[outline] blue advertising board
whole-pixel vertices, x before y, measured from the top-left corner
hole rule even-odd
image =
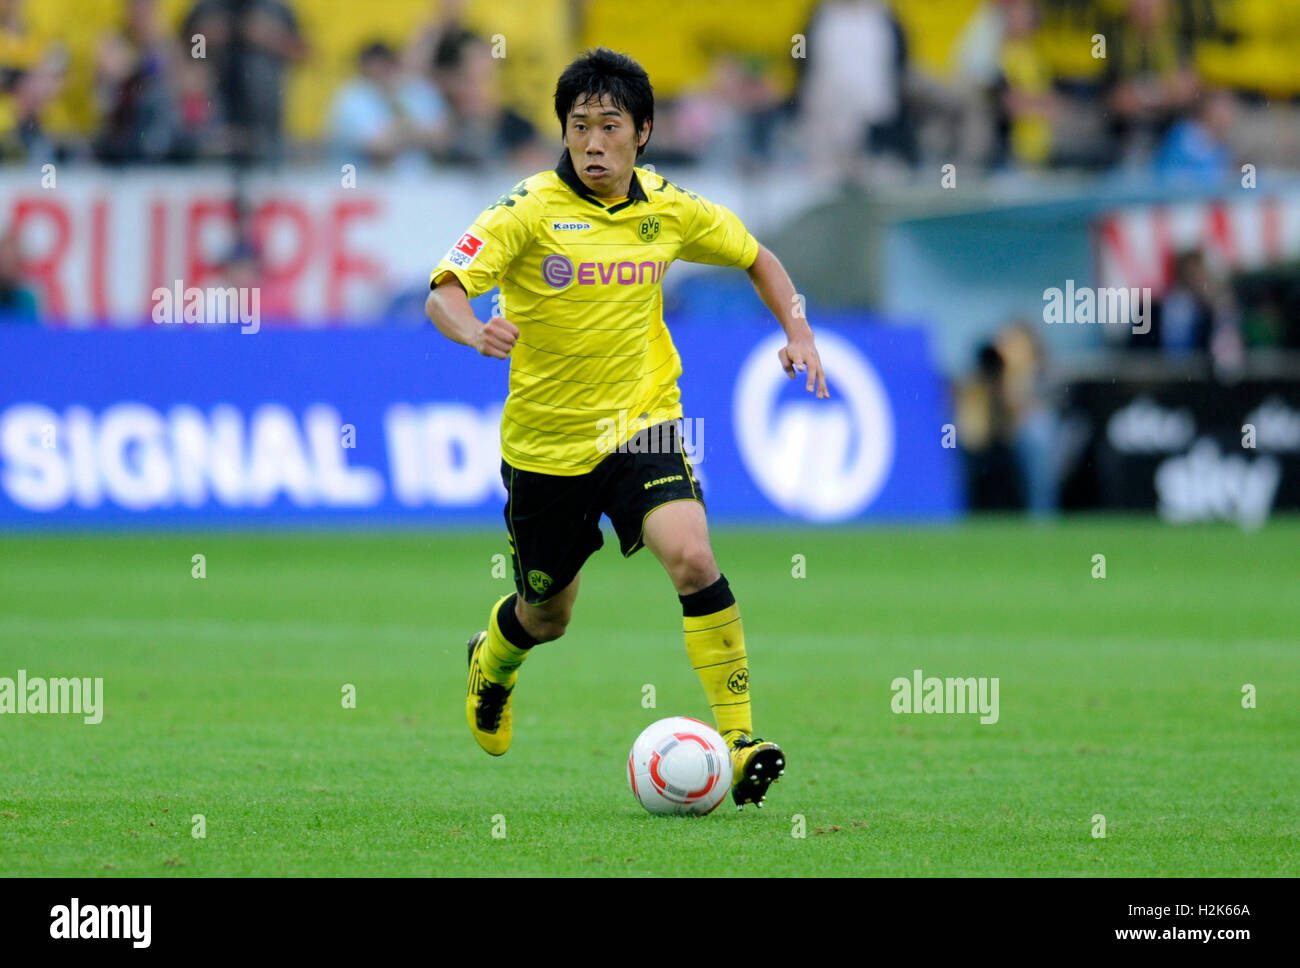
[[[312,525],[440,525],[500,522],[504,493],[499,474],[499,418],[507,388],[507,365],[450,343],[433,330],[288,330],[206,326],[70,333],[25,328],[0,330],[0,525],[7,529],[61,527]],[[941,445],[948,406],[923,330],[853,316],[818,322],[817,339],[833,390],[830,400],[815,400],[784,375],[776,356],[785,340],[776,326],[690,315],[669,322],[686,370],[681,382],[686,417],[683,428],[713,519],[750,522],[950,518],[963,509],[956,452]]]

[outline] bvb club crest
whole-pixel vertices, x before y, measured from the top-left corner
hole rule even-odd
[[[641,240],[648,243],[654,241],[660,233],[661,225],[659,217],[654,215],[650,215],[644,217],[640,222],[638,228],[638,233]]]

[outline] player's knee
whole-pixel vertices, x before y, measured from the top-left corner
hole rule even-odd
[[[539,642],[550,642],[559,638],[565,633],[568,623],[567,619],[544,619],[537,624],[536,628],[529,630]]]
[[[564,635],[571,618],[571,606],[557,609],[548,609],[530,608],[521,618],[521,623],[529,634],[540,643],[553,641]]]
[[[707,543],[689,545],[677,555],[670,570],[672,579],[679,594],[687,594],[704,589],[717,580],[719,574],[718,567],[711,549]]]

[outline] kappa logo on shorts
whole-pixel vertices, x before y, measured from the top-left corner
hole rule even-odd
[[[551,586],[552,580],[550,576],[543,572],[538,570],[533,570],[529,572],[527,577],[529,586],[537,593],[543,593]]]
[[[643,489],[647,490],[653,487],[659,486],[668,483],[684,480],[684,475],[679,474],[677,475],[669,476],[653,480],[648,482],[643,485]]]
[[[745,694],[748,690],[748,671],[744,669],[739,669],[732,673],[727,682],[728,689],[735,694]]]

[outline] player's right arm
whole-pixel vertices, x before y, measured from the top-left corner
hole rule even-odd
[[[519,334],[518,328],[502,316],[494,316],[485,324],[479,323],[468,301],[491,290],[513,262],[532,241],[537,195],[529,192],[526,181],[520,183],[480,215],[430,274],[431,291],[426,301],[426,314],[441,333],[453,341],[474,348],[484,355],[502,359],[507,358]]]
[[[426,314],[440,332],[454,342],[472,347],[483,355],[501,359],[507,358],[518,336],[518,329],[502,316],[493,316],[486,324],[480,323],[471,308],[468,296],[456,275],[447,273],[440,284],[431,291],[426,301]]]

